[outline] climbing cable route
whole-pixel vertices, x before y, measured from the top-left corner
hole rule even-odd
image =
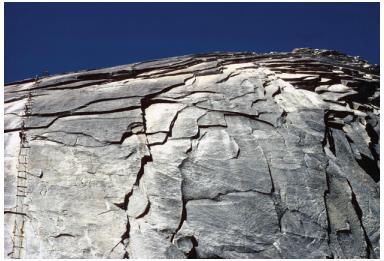
[[[27,167],[29,151],[30,148],[26,132],[26,121],[29,116],[32,104],[33,104],[32,96],[32,92],[33,91],[29,90],[27,99],[22,117],[21,130],[19,131],[20,143],[20,148],[18,158],[18,167],[16,195],[15,220],[13,231],[13,249],[11,255],[12,258],[22,258],[24,253],[25,245],[24,238],[24,234],[26,215],[26,207],[25,200],[27,192],[27,179],[28,171]],[[35,84],[37,83],[38,79],[37,77]]]

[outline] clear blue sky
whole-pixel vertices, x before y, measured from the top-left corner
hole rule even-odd
[[[218,51],[252,51],[256,52],[289,51],[296,47],[306,47],[334,49],[353,55],[358,55],[373,63],[379,63],[379,3],[157,3],[5,3],[5,81],[9,82],[35,76],[46,70],[51,74],[84,69],[105,67],[152,59],[195,53]]]

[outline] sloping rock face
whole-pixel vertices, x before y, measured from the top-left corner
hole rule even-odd
[[[333,258],[379,258],[379,68],[356,57],[347,56],[334,51],[306,49],[296,49],[289,53],[220,53],[186,56],[128,65],[27,80],[5,86],[5,256],[16,258]]]

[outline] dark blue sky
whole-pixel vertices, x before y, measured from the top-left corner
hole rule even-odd
[[[193,53],[217,51],[253,51],[258,52],[281,51],[289,51],[296,47],[306,47],[334,49],[353,55],[358,55],[373,63],[379,63],[379,3],[228,3],[5,3],[5,81],[9,82],[34,76],[46,70],[51,74],[77,70],[111,66],[146,60]]]

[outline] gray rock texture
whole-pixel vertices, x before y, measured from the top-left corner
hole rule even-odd
[[[301,48],[285,53],[215,53],[185,56],[95,70],[83,71],[21,81],[5,85],[5,257],[12,258],[379,258],[379,176],[379,68],[363,60],[333,51]]]

